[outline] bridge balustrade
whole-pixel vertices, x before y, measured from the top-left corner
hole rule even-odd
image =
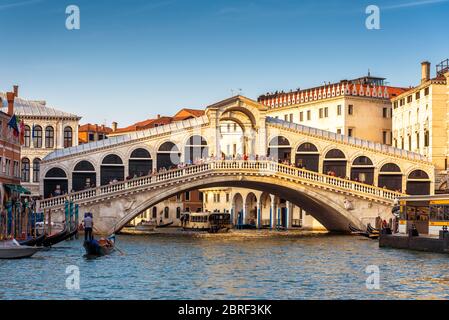
[[[392,200],[399,196],[403,196],[403,194],[358,182],[331,176],[270,161],[221,160],[213,160],[200,164],[186,167],[179,169],[162,172],[152,175],[90,189],[69,194],[69,195],[46,199],[41,201],[41,209],[48,209],[63,206],[66,200],[70,200],[75,202],[79,202],[104,196],[111,195],[129,190],[158,184],[163,182],[175,180],[209,172],[220,171],[239,174],[240,173],[256,174],[270,176],[280,175],[289,179],[313,182],[319,185],[330,186],[347,191],[351,191],[366,196],[381,198],[385,200]]]

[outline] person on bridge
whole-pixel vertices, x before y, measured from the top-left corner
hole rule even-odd
[[[85,236],[85,241],[92,241],[93,239],[93,218],[91,213],[86,213],[83,221]]]

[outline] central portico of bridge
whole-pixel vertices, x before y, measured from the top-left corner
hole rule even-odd
[[[434,189],[434,167],[426,158],[418,154],[379,144],[268,117],[267,107],[243,96],[236,96],[208,106],[204,116],[153,128],[53,152],[43,160],[41,168],[41,192],[47,198],[40,203],[43,210],[62,211],[64,202],[68,197],[81,206],[81,211],[93,211],[96,225],[105,233],[117,230],[148,208],[160,201],[187,190],[224,186],[244,187],[262,191],[285,199],[303,208],[330,230],[346,230],[349,223],[360,226],[367,217],[389,217],[393,198],[405,194],[431,194]],[[234,122],[242,131],[241,145],[242,155],[231,158],[223,152],[223,123]],[[66,195],[55,196],[54,189],[59,190]],[[276,219],[275,213],[271,212],[272,222]]]

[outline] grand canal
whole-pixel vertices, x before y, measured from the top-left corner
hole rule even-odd
[[[41,252],[31,259],[16,261],[0,261],[0,280],[1,286],[0,299],[413,299],[417,298],[438,299],[449,298],[449,256],[388,249],[379,249],[376,241],[349,236],[322,234],[306,234],[276,237],[254,232],[235,236],[215,235],[203,237],[157,235],[147,236],[119,236],[117,244],[123,253],[117,252],[109,256],[92,260],[84,258],[81,240],[65,243],[47,252]],[[366,288],[366,270],[367,265],[377,265],[380,270],[380,290],[370,290]],[[80,269],[80,291],[66,289],[66,268],[72,265]]]

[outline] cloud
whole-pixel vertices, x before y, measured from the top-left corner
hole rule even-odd
[[[383,6],[380,8],[384,10],[395,9],[408,8],[413,7],[430,5],[435,4],[443,3],[447,3],[449,0],[426,0],[422,1],[408,2],[406,3],[398,4],[387,6]]]
[[[44,1],[42,0],[28,0],[30,1],[25,1],[13,3],[7,4],[0,4],[0,11],[2,11],[14,8],[19,7],[30,5]]]

